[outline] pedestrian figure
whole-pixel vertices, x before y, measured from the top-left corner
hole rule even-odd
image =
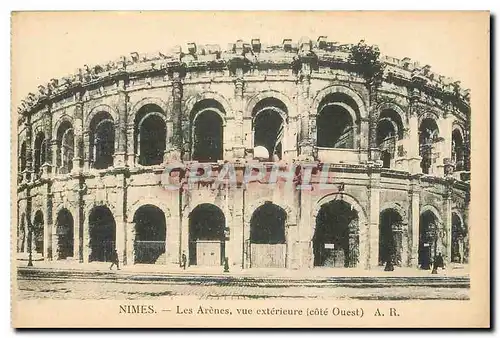
[[[185,252],[183,252],[181,258],[181,269],[182,267],[185,271],[187,263],[187,258]]]
[[[116,248],[111,254],[111,261],[112,263],[109,269],[112,270],[112,268],[115,264],[118,270],[120,270],[119,265],[119,261],[118,254],[116,250]]]
[[[384,271],[394,271],[394,266],[392,262],[392,260],[393,259],[389,258],[386,263],[386,265],[384,269]]]
[[[445,269],[444,263],[444,259],[441,253],[439,253],[436,258],[437,267],[439,268],[440,267],[443,269]]]
[[[229,272],[229,268],[228,259],[226,256],[224,259],[224,270],[225,274],[227,272]]]

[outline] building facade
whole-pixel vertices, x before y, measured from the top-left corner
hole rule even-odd
[[[286,38],[280,45],[266,46],[255,38],[249,43],[238,40],[223,51],[219,46],[190,44],[183,50],[177,46],[169,54],[143,55],[136,53],[107,64],[83,68],[75,75],[53,80],[25,99],[18,111],[18,149],[17,250],[20,258],[31,252],[34,259],[75,261],[75,265],[107,260],[115,248],[123,265],[146,264],[178,265],[184,253],[190,265],[221,266],[226,256],[232,269],[271,268],[307,269],[321,266],[372,269],[390,260],[401,267],[424,267],[440,252],[447,262],[468,263],[470,168],[470,116],[469,93],[454,82],[407,58],[401,60],[381,55],[377,47],[364,44],[340,45],[320,36],[315,42],[305,37],[296,43]],[[250,181],[245,179],[248,173],[261,178]]]

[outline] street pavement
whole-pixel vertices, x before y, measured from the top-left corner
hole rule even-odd
[[[192,267],[184,270],[174,266],[127,266],[118,271],[110,271],[107,263],[74,264],[51,262],[35,262],[35,267],[27,267],[21,261],[18,265],[18,299],[142,299],[178,296],[192,296],[202,299],[292,298],[392,300],[423,299],[451,299],[464,300],[469,299],[470,280],[467,266],[449,267],[445,270],[440,269],[437,275],[425,270],[401,268],[386,273],[382,268],[370,270],[350,269],[319,269],[299,270],[275,269],[256,269],[234,270],[224,274],[219,268],[211,269]]]

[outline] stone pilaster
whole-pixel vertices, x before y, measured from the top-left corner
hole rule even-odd
[[[237,71],[238,76],[235,81],[235,86],[234,109],[235,109],[234,116],[234,138],[232,147],[233,157],[237,159],[243,159],[245,155],[244,136],[243,124],[244,110],[244,86],[243,71],[240,67]]]
[[[125,175],[120,173],[115,176],[116,181],[117,185],[115,189],[115,205],[116,207],[115,212],[116,234],[115,247],[117,251],[120,263],[127,264],[127,228],[126,201],[126,182]]]
[[[48,181],[46,188],[47,189],[44,198],[46,202],[46,206],[44,214],[44,243],[43,252],[44,260],[52,260],[53,252],[53,248],[52,244],[53,244],[52,238],[53,234],[52,232],[53,228],[53,202],[52,183]]]
[[[454,171],[448,167],[453,168],[454,163],[452,161],[452,137],[453,115],[450,113],[446,113],[443,119],[439,120],[439,126],[440,134],[443,138],[443,142],[442,140],[439,151],[439,156],[437,160],[437,170],[436,174],[439,176],[446,176]]]
[[[75,95],[75,101],[76,101],[74,114],[73,118],[74,140],[74,149],[73,166],[72,171],[75,173],[80,172],[85,152],[84,150],[83,123],[83,104],[81,98],[81,93],[77,92]],[[88,158],[87,163],[88,165]]]
[[[232,206],[232,222],[230,226],[230,245],[231,249],[230,266],[237,269],[241,269],[243,266],[242,256],[243,244],[244,246],[243,237],[243,208],[245,207],[243,204],[243,189],[237,189],[233,188],[229,189],[230,199]]]
[[[80,231],[81,224],[83,221],[80,216],[80,210],[78,209],[82,208],[82,206],[78,206],[72,213],[74,223],[73,224],[73,257],[75,260],[79,260],[81,248],[80,247],[81,244]]]
[[[26,161],[25,178],[24,176],[25,182],[27,182],[31,181],[33,174],[32,176],[33,168],[33,157],[32,146],[33,142],[32,138],[33,134],[32,126],[30,116],[27,116],[26,119],[25,123],[26,133]],[[30,218],[30,214],[27,214],[27,217]]]
[[[136,156],[134,146],[134,131],[135,127],[133,121],[128,121],[127,128],[126,126],[127,134],[127,165],[130,169],[131,168],[135,167],[136,161]],[[170,129],[167,128],[167,135]]]
[[[369,251],[368,268],[373,268],[378,266],[379,242],[379,233],[380,229],[379,225],[380,215],[380,172],[378,167],[373,167],[371,171],[369,191],[369,218],[368,222],[369,234]]]
[[[126,259],[126,263],[127,265],[131,265],[135,264],[135,250],[134,245],[136,236],[135,227],[136,226],[135,222],[128,222],[126,225],[126,249],[125,247],[126,253],[125,255]]]
[[[446,264],[450,264],[452,257],[451,258],[452,248],[452,198],[451,196],[453,188],[450,186],[446,188],[448,190],[443,202],[443,220],[444,224],[442,225],[444,229],[443,228],[443,233],[445,237],[444,240],[444,247],[445,251],[442,253],[444,257]]]
[[[299,158],[302,160],[307,160],[311,161],[314,160],[314,150],[315,146],[313,143],[313,138],[311,134],[313,131],[312,124],[310,119],[311,113],[311,104],[310,91],[311,79],[310,81],[311,73],[311,60],[308,58],[301,58],[301,69],[299,73],[297,103],[299,118],[299,140],[298,144],[299,150]]]
[[[180,69],[174,69],[172,73],[172,122],[173,122],[170,141],[168,143],[170,147],[169,161],[177,161],[181,160],[183,145],[182,107],[183,89],[182,78]]]
[[[118,100],[117,104],[118,112],[118,120],[116,125],[117,127],[115,133],[117,141],[117,146],[115,150],[113,167],[121,168],[125,166],[126,162],[125,160],[127,148],[127,122],[128,112],[127,108],[128,104],[128,96],[126,90],[126,80],[121,78],[118,82]]]
[[[408,224],[407,222],[403,222],[400,227],[401,235],[400,233],[401,239],[401,265],[402,267],[406,267],[411,266],[409,263],[409,258],[411,255],[409,252],[409,233]]]
[[[419,133],[418,117],[415,111],[410,115],[409,120],[408,135],[409,137],[406,141],[406,153],[408,165],[408,171],[413,174],[420,173],[422,172],[421,166],[420,166],[422,158],[419,154]]]
[[[46,165],[46,173],[51,175],[52,171],[52,158],[53,160],[52,153],[53,135],[52,131],[53,127],[53,122],[51,106],[49,103],[46,107],[46,110],[44,114],[44,122],[45,144],[45,163],[42,163],[42,165]]]
[[[376,109],[377,105],[377,90],[374,85],[368,84],[369,96],[368,120],[369,128],[368,134],[361,134],[361,137],[364,137],[364,135],[368,135],[368,159],[371,161],[378,161],[380,157],[379,154],[379,150],[377,142],[377,133],[378,117],[378,113]]]
[[[410,259],[409,259],[411,267],[418,267],[419,238],[420,234],[419,228],[420,218],[420,197],[419,180],[415,179],[411,184],[410,197],[409,223],[409,227],[411,238],[411,244]]]
[[[91,154],[89,153],[95,149],[90,149],[90,135],[88,130],[83,131],[83,150],[84,148],[83,155],[84,153],[83,162],[83,171],[88,171],[92,167],[92,163],[90,161]]]

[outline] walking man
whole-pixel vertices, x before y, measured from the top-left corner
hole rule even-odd
[[[118,270],[120,270],[119,266],[119,262],[118,255],[116,249],[112,252],[111,257],[111,261],[112,263],[109,269],[112,270],[112,268],[115,264]]]
[[[181,266],[185,271],[187,263],[187,258],[185,252],[183,252],[181,258]]]

